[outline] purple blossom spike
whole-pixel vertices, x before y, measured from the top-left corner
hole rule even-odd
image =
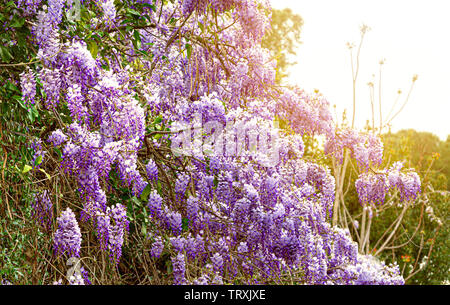
[[[185,258],[183,254],[179,253],[177,256],[172,258],[173,273],[174,279],[174,284],[177,285],[181,285],[186,284],[185,273]]]
[[[196,223],[198,216],[199,206],[199,202],[198,198],[192,196],[187,199],[186,211],[187,209],[187,216],[192,226]]]
[[[19,7],[23,9],[24,11],[24,15],[27,16],[31,16],[35,14],[36,14],[37,10],[39,7],[42,1],[43,0],[18,0],[17,3],[17,7]]]
[[[40,76],[44,93],[45,91],[46,98],[44,102],[47,109],[52,110],[56,107],[59,102],[60,89],[61,85],[60,73],[59,69],[53,69],[55,70],[49,69],[44,67],[40,72]]]
[[[66,208],[57,219],[58,227],[54,235],[54,244],[55,254],[60,255],[67,254],[70,256],[74,256],[79,257],[80,253],[81,245],[81,232],[77,221],[73,212],[70,208]]]
[[[162,217],[162,204],[163,200],[161,196],[158,194],[156,190],[153,190],[149,195],[147,205],[150,211],[150,215],[153,217],[158,217],[158,218]]]
[[[175,183],[175,187],[174,189],[176,193],[180,194],[184,194],[190,181],[190,179],[189,175],[185,173],[181,173],[178,177]]]
[[[364,173],[356,180],[355,184],[356,188],[361,204],[371,204],[369,203],[378,204],[383,204],[385,199],[386,194],[389,189],[389,186],[385,174],[378,174]]]
[[[68,137],[60,130],[62,129],[58,129],[54,131],[53,131],[49,137],[47,141],[51,143],[55,146],[59,146],[66,141]]]
[[[51,227],[53,214],[53,205],[46,189],[42,193],[34,195],[34,199],[32,203],[32,217],[38,219],[43,228],[49,232],[51,231]]]
[[[146,170],[147,176],[150,181],[157,181],[158,177],[158,168],[154,160],[152,159],[150,159],[146,166]]]
[[[182,218],[181,214],[175,211],[167,211],[166,218],[167,227],[176,235],[181,234],[182,228]]]
[[[25,71],[20,74],[20,82],[22,91],[22,95],[25,103],[27,105],[34,105],[35,101],[36,91],[36,84],[35,73],[29,68],[28,67]]]
[[[223,270],[223,260],[222,256],[218,253],[215,253],[211,258],[211,262],[212,262],[214,270],[218,272]]]
[[[110,254],[114,263],[118,264],[118,263],[122,253],[122,246],[124,242],[124,237],[125,231],[128,231],[129,222],[127,218],[126,212],[126,208],[121,204],[117,204],[110,209],[110,216],[112,221],[112,225],[110,226],[109,233],[109,246]]]
[[[100,243],[100,248],[104,251],[108,249],[109,233],[111,224],[110,221],[111,221],[110,216],[103,213],[97,212],[96,221],[96,229],[97,237]]]
[[[164,244],[160,236],[159,236],[155,238],[155,240],[152,245],[150,253],[152,257],[154,257],[159,258],[164,248]]]
[[[84,281],[84,284],[87,285],[92,285],[92,282],[90,281],[88,271],[82,266],[80,269],[81,274]]]
[[[101,5],[103,12],[103,20],[107,26],[108,28],[112,28],[115,26],[116,18],[116,9],[113,0],[102,0]]]

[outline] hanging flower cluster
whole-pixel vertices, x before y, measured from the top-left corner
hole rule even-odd
[[[66,254],[70,257],[74,256],[79,258],[81,247],[81,232],[76,219],[75,215],[71,209],[67,208],[57,219],[57,229],[54,235],[54,247],[56,255],[61,255]]]
[[[410,170],[403,172],[400,171],[404,165],[400,162],[396,162],[388,169],[378,173],[367,172],[362,174],[355,182],[357,192],[361,204],[383,204],[388,191],[396,188],[399,192],[400,202],[415,200],[421,191],[421,182],[419,176],[411,168]]]

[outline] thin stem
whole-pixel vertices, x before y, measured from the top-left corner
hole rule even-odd
[[[410,204],[406,203],[405,204],[402,211],[394,228],[389,236],[378,250],[376,251],[375,256],[382,252],[385,248],[396,232],[400,224],[407,209],[409,205]]]
[[[386,124],[390,124],[390,123],[404,108],[409,100],[410,95],[412,91],[416,80],[417,80],[417,76],[414,76],[413,79],[410,89],[404,102],[401,107],[389,120]]]
[[[361,239],[359,244],[359,248],[360,252],[362,252],[364,244],[365,238],[366,220],[366,217],[367,211],[365,207],[363,209],[362,216],[360,233]]]

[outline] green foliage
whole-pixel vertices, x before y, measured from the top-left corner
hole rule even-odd
[[[402,130],[394,134],[390,133],[383,135],[383,141],[385,144],[385,155],[392,160],[404,160],[408,162],[404,165],[420,170],[423,175],[429,169],[432,173],[427,177],[433,180],[433,185],[438,189],[445,189],[450,190],[450,160],[450,135],[445,143],[436,136],[428,132],[420,132],[410,129],[408,130]]]
[[[450,232],[448,222],[450,215],[450,193],[445,194],[441,192],[435,192],[430,195],[430,202],[432,202],[436,216],[444,222],[438,233],[436,235],[436,226],[427,219],[425,232],[428,232],[432,237],[425,240],[425,245],[424,250],[426,254],[433,244],[433,251],[428,264],[416,275],[411,279],[410,284],[418,284],[439,285],[446,281],[450,280],[449,274],[450,258]]]
[[[445,142],[440,141],[438,137],[428,132],[419,132],[411,130],[402,130],[394,134],[390,133],[383,135],[385,158],[394,161],[404,161],[406,167],[414,167],[421,177],[422,183],[422,190],[429,202],[425,203],[433,209],[434,221],[428,214],[424,205],[419,200],[406,214],[400,230],[394,238],[394,245],[403,245],[385,252],[382,256],[387,261],[396,261],[406,275],[411,271],[417,271],[406,284],[440,284],[444,281],[449,279],[448,274],[450,237],[447,223],[449,216],[450,193],[446,191],[448,178],[444,173],[450,165],[439,162],[442,157],[450,158],[450,150],[445,151]],[[401,207],[395,207],[386,211],[374,219],[373,228],[373,240],[378,239],[400,213]],[[436,219],[442,222],[441,227]],[[428,256],[431,260],[426,264]],[[424,267],[420,269],[421,262]]]
[[[295,49],[300,42],[300,35],[303,24],[303,19],[298,15],[294,13],[288,8],[281,10],[272,9],[272,30],[270,31],[263,37],[262,46],[270,50],[274,55],[277,60],[277,69],[276,80],[279,84],[284,78],[288,76],[288,68],[297,62],[290,60],[290,56],[295,55],[296,51]]]
[[[23,207],[17,208],[11,205],[10,210],[11,216],[15,216],[14,218],[4,217],[0,219],[1,230],[0,231],[0,279],[5,279],[15,284],[43,284],[43,280],[48,274],[48,270],[43,270],[37,275],[36,270],[44,261],[41,255],[51,255],[48,238],[45,235],[31,218],[31,209]],[[0,197],[0,205],[4,204]]]
[[[447,190],[449,190],[450,192],[450,135],[449,135],[446,140],[445,142],[440,142],[439,148],[437,152],[439,153],[439,157],[437,161],[436,160],[435,168],[446,177],[447,183]]]
[[[38,262],[33,256],[34,251],[33,246],[35,241],[42,238],[42,234],[34,225],[29,222],[30,214],[26,198],[30,193],[30,187],[22,182],[30,182],[31,155],[27,146],[30,142],[30,131],[36,130],[34,124],[40,121],[35,107],[28,111],[22,99],[19,83],[19,75],[30,61],[30,66],[34,66],[33,59],[35,55],[35,50],[29,47],[29,30],[25,23],[25,19],[17,14],[15,0],[0,4],[0,23],[11,20],[9,24],[14,30],[0,31],[0,221],[1,225],[0,234],[0,277],[14,283],[21,284],[34,284],[38,283],[37,279],[32,280],[32,272]]]

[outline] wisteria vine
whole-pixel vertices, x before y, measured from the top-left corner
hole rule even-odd
[[[99,17],[91,20],[86,31],[103,35],[104,44],[91,44],[89,38],[71,34],[76,27],[67,22],[64,11],[72,5],[61,0],[43,1],[17,1],[17,5],[30,20],[32,37],[42,68],[23,70],[20,81],[23,97],[27,105],[40,105],[42,110],[67,113],[71,122],[60,125],[42,140],[47,146],[61,151],[60,167],[76,184],[82,209],[73,212],[69,207],[58,216],[54,241],[55,255],[80,255],[81,235],[78,222],[92,224],[101,250],[108,253],[112,263],[119,265],[130,222],[125,202],[108,201],[112,178],[116,177],[135,198],[143,198],[148,211],[150,254],[156,261],[166,253],[170,255],[173,284],[212,284],[235,283],[260,284],[290,283],[319,284],[404,284],[397,266],[386,266],[374,257],[358,254],[358,248],[348,231],[330,225],[335,193],[335,180],[328,168],[304,158],[303,134],[325,136],[325,153],[341,162],[345,151],[349,151],[363,173],[355,184],[362,204],[383,203],[388,190],[397,188],[403,201],[415,199],[420,189],[420,180],[414,171],[403,171],[398,163],[387,169],[381,169],[383,150],[382,142],[377,136],[352,130],[337,130],[330,113],[328,101],[320,94],[310,94],[294,86],[281,88],[275,84],[276,61],[269,51],[261,47],[261,39],[270,26],[270,4],[263,0],[229,0],[125,1],[122,6],[113,1],[82,1],[82,11],[95,11]],[[45,192],[35,197],[34,214],[47,230],[51,230],[52,204]],[[146,21],[133,28],[126,25],[128,13],[136,12]],[[278,129],[280,119],[288,124],[289,129]]]

